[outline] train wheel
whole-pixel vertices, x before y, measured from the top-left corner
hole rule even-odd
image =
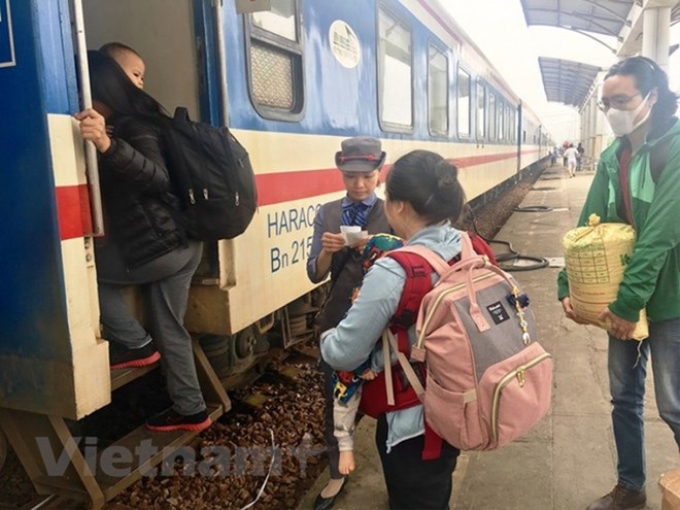
[[[0,429],[0,472],[4,466],[7,457],[8,449],[8,445],[6,437]]]

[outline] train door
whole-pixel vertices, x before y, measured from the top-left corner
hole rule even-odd
[[[194,15],[195,0],[143,0],[89,0],[83,2],[85,29],[88,49],[97,49],[106,43],[116,41],[132,47],[143,57],[146,65],[145,90],[155,98],[172,114],[176,106],[185,106],[194,120],[200,118],[200,102],[199,79],[200,73]]]
[[[218,78],[208,78],[208,61],[213,62],[215,58],[213,54],[218,45],[217,36],[213,34],[213,20],[217,17],[213,3],[206,0],[88,0],[82,2],[85,34],[89,50],[99,49],[102,45],[113,42],[121,43],[134,49],[145,62],[144,90],[161,103],[171,117],[178,106],[186,107],[192,120],[216,120],[213,113],[219,100],[211,98],[208,92],[208,82]],[[202,262],[194,277],[194,285],[189,298],[189,308],[193,310],[196,290],[200,287],[217,288],[217,279],[220,268],[217,243],[205,243]],[[138,290],[131,287],[128,291],[128,298],[138,311],[138,316],[143,317],[142,306]],[[218,391],[218,398],[224,409],[228,410],[228,400],[223,391]],[[195,333],[202,332],[200,325],[185,322],[186,328]]]
[[[215,74],[215,69],[207,64],[217,60],[214,54],[219,48],[218,34],[214,34],[214,19],[219,17],[211,2],[204,0],[115,0],[86,0],[83,4],[85,30],[88,49],[97,49],[106,43],[115,42],[123,43],[138,52],[145,62],[146,72],[143,89],[162,104],[171,117],[176,107],[181,106],[188,108],[191,119],[225,123],[226,114],[220,115],[220,102],[226,102],[226,90],[223,97],[211,96],[208,84],[214,87],[214,82],[221,81],[226,84],[226,78]],[[216,243],[205,243],[202,261],[193,280],[205,284],[217,284],[220,266]]]

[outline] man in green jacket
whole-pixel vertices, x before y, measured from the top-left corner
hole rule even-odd
[[[610,322],[608,360],[614,436],[618,455],[618,483],[612,491],[588,506],[587,510],[618,510],[645,508],[644,400],[647,360],[650,354],[653,365],[657,405],[662,418],[674,432],[676,443],[680,446],[680,121],[676,118],[677,96],[669,90],[667,74],[652,60],[642,57],[633,57],[618,63],[609,70],[603,85],[601,106],[617,138],[603,153],[579,220],[578,226],[587,226],[589,215],[595,213],[605,222],[629,223],[637,231],[637,241],[615,300],[604,309],[599,318]],[[558,295],[567,317],[579,323],[584,323],[575,313],[570,302],[567,275],[563,269],[558,278]],[[645,307],[650,320],[650,337],[640,345],[630,340],[640,313]]]

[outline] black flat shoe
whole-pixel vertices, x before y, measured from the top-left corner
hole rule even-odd
[[[320,493],[315,500],[313,510],[330,510],[333,506],[337,497],[342,493],[348,481],[345,479],[341,487],[337,493],[333,496],[328,498],[323,498]]]

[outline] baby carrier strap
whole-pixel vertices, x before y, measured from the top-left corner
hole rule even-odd
[[[407,359],[399,350],[396,339],[391,331],[388,328],[383,335],[383,344],[385,383],[386,388],[388,405],[395,406],[394,389],[392,378],[392,370],[389,352],[391,347],[397,354],[399,364],[405,376],[410,384],[410,390],[418,397],[418,401],[423,401],[425,390],[423,385]],[[424,418],[424,422],[425,434],[422,455],[422,460],[432,460],[440,457],[443,443],[442,438],[435,433]]]
[[[383,413],[406,409],[419,405],[421,402],[398,362],[393,368],[391,364],[389,334],[394,340],[394,350],[407,361],[410,355],[410,342],[408,336],[408,329],[417,322],[418,312],[422,299],[432,288],[432,268],[427,262],[417,255],[406,253],[401,254],[399,249],[385,255],[395,259],[404,269],[406,277],[397,310],[391,320],[383,336],[384,369],[375,379],[364,382],[360,407],[363,413],[376,419]],[[416,367],[423,382],[425,377],[423,363],[418,363]]]
[[[399,351],[406,356],[410,356],[410,344],[408,338],[408,329],[416,322],[420,305],[423,298],[432,288],[432,266],[420,255],[412,252],[401,250],[395,250],[385,255],[393,259],[405,270],[406,279],[397,310],[390,322],[390,329],[397,335]]]

